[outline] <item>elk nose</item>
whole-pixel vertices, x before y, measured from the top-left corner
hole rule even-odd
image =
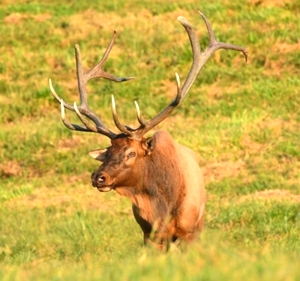
[[[96,179],[97,183],[100,184],[104,183],[106,179],[106,177],[105,176],[101,174],[102,175],[99,175]]]
[[[95,173],[93,173],[91,179],[92,177],[92,184],[94,187],[98,187],[105,184],[109,178],[108,174],[104,173],[106,172],[100,172],[98,175],[95,171]]]

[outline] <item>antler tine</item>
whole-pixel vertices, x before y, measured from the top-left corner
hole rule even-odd
[[[58,103],[59,101],[60,105],[63,100],[59,97],[54,89],[53,84],[52,86],[52,81],[53,80],[49,79],[49,87],[52,94],[57,101]],[[66,108],[70,110],[73,110],[73,107],[72,106],[68,104],[63,102],[64,109],[65,108]]]
[[[140,109],[138,104],[137,101],[134,102],[135,104],[137,116],[138,122],[139,120],[140,125],[145,126],[146,126],[146,121],[145,121],[142,119]]]
[[[201,52],[200,45],[197,37],[191,25],[184,17],[180,16],[177,19],[182,25],[185,29],[189,37],[190,42],[192,50],[193,58],[193,62],[187,77],[182,87],[181,88],[179,76],[176,72],[177,94],[174,100],[164,109],[156,116],[148,122],[140,122],[141,126],[135,130],[135,134],[136,138],[141,139],[143,135],[164,120],[182,101],[188,93],[196,78],[207,61],[215,51],[222,48],[225,49],[229,49],[237,51],[241,51],[244,55],[247,62],[247,53],[245,48],[238,46],[217,41],[213,32],[210,24],[207,18],[200,12],[199,13],[203,19],[206,25],[210,40],[209,45],[204,52]]]
[[[113,119],[116,126],[120,131],[128,135],[129,136],[133,136],[133,134],[132,129],[122,124],[120,121],[116,111],[116,105],[115,100],[113,94],[112,96],[112,109]]]
[[[66,120],[65,111],[65,104],[63,100],[61,98],[60,102],[61,114],[61,119],[64,125],[71,130],[82,131],[89,131],[85,128],[75,124],[71,124],[70,122]]]
[[[135,77],[118,77],[114,76],[109,73],[105,72],[103,69],[103,67],[109,55],[114,43],[116,35],[116,31],[114,31],[112,38],[106,50],[98,64],[93,68],[88,71],[87,71],[86,75],[88,76],[88,80],[89,79],[100,77],[107,79],[111,81],[118,82],[122,82],[130,80],[135,79]]]
[[[51,79],[49,79],[49,85],[51,92],[57,101],[61,103],[63,107],[69,110],[76,112],[80,120],[84,124],[85,128],[78,125],[71,124],[64,119],[63,118],[63,122],[69,129],[82,131],[93,132],[99,133],[107,136],[112,139],[117,135],[111,131],[106,127],[98,116],[89,108],[87,98],[86,85],[89,80],[93,78],[104,78],[116,82],[122,82],[127,81],[135,77],[126,77],[122,78],[116,77],[104,71],[103,68],[106,61],[113,46],[116,35],[116,32],[114,31],[112,38],[103,56],[96,66],[86,72],[83,71],[81,56],[79,45],[75,45],[76,72],[77,74],[78,88],[80,103],[77,108],[77,104],[71,105],[61,101],[61,98],[57,94],[53,88]],[[89,124],[83,117],[90,119],[95,125]]]
[[[180,82],[180,78],[178,74],[179,73],[175,73],[176,82],[177,86],[177,95],[178,97],[178,93],[181,92],[181,87],[180,89],[181,83]]]
[[[225,49],[229,49],[242,52],[245,58],[245,59],[247,63],[247,52],[245,48],[236,45],[220,42],[219,43],[216,39],[210,23],[203,13],[199,11],[197,12],[200,14],[204,21],[209,35],[209,38],[210,42],[208,47],[204,53],[202,54],[208,54],[207,57],[207,59],[217,50],[222,48]],[[208,52],[208,51],[211,47],[211,52]],[[204,61],[203,66],[207,60],[203,61]]]
[[[94,132],[98,132],[97,128],[95,127],[97,126],[92,125],[88,122],[86,120],[80,112],[77,106],[76,102],[74,102],[74,108],[76,113],[78,117],[88,130],[86,131]]]
[[[83,117],[80,113],[77,106],[75,102],[74,101],[74,106],[72,106],[64,102],[57,94],[53,87],[51,79],[49,79],[49,85],[51,93],[52,93],[56,100],[60,103],[61,111],[61,119],[64,125],[71,130],[81,131],[86,132],[98,132],[98,129],[94,126],[90,125]],[[79,125],[73,124],[72,124],[66,119],[65,108],[76,112],[79,118],[85,126],[86,128],[83,127]]]

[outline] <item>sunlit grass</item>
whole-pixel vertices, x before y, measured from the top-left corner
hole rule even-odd
[[[195,1],[114,1],[43,2],[5,1],[0,4],[0,203],[0,280],[267,280],[300,280],[299,261],[300,206],[299,91],[299,26],[297,17],[300,7],[295,1],[230,1],[199,2]],[[120,84],[102,80],[91,81],[88,86],[90,107],[115,131],[111,113],[111,93],[115,96],[120,117],[124,123],[134,126],[137,122],[133,102],[138,101],[145,119],[153,117],[170,102],[176,93],[175,71],[184,82],[191,63],[191,51],[186,33],[176,19],[180,15],[185,16],[193,25],[199,36],[202,49],[206,47],[208,39],[204,24],[196,10],[201,10],[209,19],[218,40],[247,47],[249,59],[247,64],[238,52],[220,50],[208,61],[182,105],[157,128],[169,131],[176,140],[196,151],[205,176],[208,198],[205,229],[199,241],[187,248],[183,246],[174,247],[167,253],[159,253],[155,249],[143,247],[142,234],[132,215],[130,201],[114,193],[99,194],[90,184],[90,174],[99,164],[88,157],[88,151],[108,146],[110,141],[102,136],[72,132],[66,129],[60,121],[59,104],[52,98],[47,84],[50,77],[57,92],[67,102],[72,103],[78,100],[74,53],[74,43],[80,45],[85,70],[92,67],[101,57],[112,35],[113,30],[117,30],[116,42],[106,66],[107,70],[117,76],[133,76],[137,79]],[[67,117],[73,122],[79,122],[72,112],[67,112]]]

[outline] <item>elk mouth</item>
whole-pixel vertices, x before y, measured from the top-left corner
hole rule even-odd
[[[108,192],[114,188],[114,186],[115,180],[111,178],[108,174],[104,173],[99,174],[101,175],[97,175],[99,176],[92,175],[92,185],[98,189],[98,191],[103,192]]]
[[[98,191],[103,192],[108,192],[112,190],[113,188],[114,190],[114,182],[112,182],[112,183],[108,185],[108,184],[99,185],[99,184],[95,186],[98,190]]]
[[[112,187],[108,186],[103,186],[105,187],[97,187],[98,191],[101,192],[108,192],[112,190]]]

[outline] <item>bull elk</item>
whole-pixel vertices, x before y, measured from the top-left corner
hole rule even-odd
[[[202,229],[204,225],[204,217],[206,198],[203,176],[199,167],[193,151],[186,147],[175,142],[169,133],[161,130],[156,132],[153,136],[145,137],[148,132],[169,116],[172,111],[182,102],[203,66],[217,49],[228,49],[242,52],[247,62],[246,48],[217,41],[207,18],[200,11],[209,35],[209,44],[205,51],[201,52],[200,46],[196,35],[190,23],[182,16],[178,17],[178,21],[182,24],[188,34],[192,50],[193,62],[184,84],[181,86],[179,76],[176,72],[177,93],[174,99],[158,114],[147,122],[142,118],[138,104],[135,102],[137,117],[139,124],[138,128],[132,128],[121,123],[116,111],[115,99],[112,95],[112,114],[115,125],[122,133],[115,133],[106,127],[101,120],[88,106],[86,86],[89,79],[96,78],[104,78],[116,82],[123,82],[132,79],[132,77],[118,78],[104,71],[103,67],[113,46],[116,34],[115,32],[100,62],[93,68],[85,72],[83,71],[79,46],[75,46],[76,67],[80,102],[79,106],[65,103],[56,93],[49,79],[50,90],[55,98],[61,105],[61,115],[62,121],[67,128],[78,131],[99,133],[111,139],[111,146],[107,148],[90,152],[91,157],[103,163],[91,176],[92,185],[102,192],[114,190],[120,194],[129,198],[132,202],[132,208],[135,219],[143,231],[145,244],[150,241],[161,247],[177,240],[192,241]],[[83,125],[70,124],[65,117],[65,108],[76,113]]]

